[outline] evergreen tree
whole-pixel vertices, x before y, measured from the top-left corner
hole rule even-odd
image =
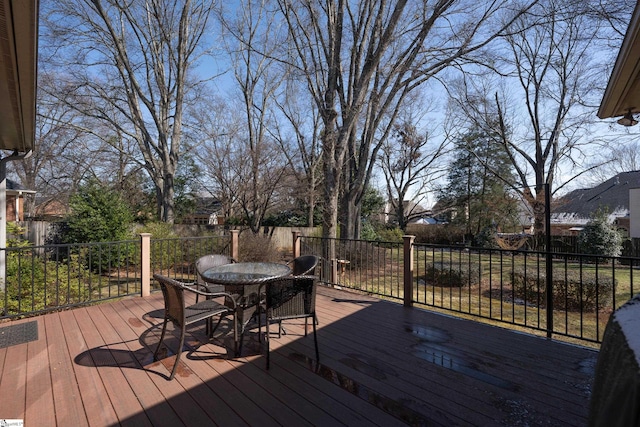
[[[609,256],[615,257],[621,255],[623,238],[621,234],[615,226],[610,224],[608,218],[608,211],[601,209],[594,213],[589,221],[578,236],[578,250],[582,253]]]
[[[63,239],[68,243],[82,243],[120,241],[131,238],[131,228],[133,217],[129,206],[119,193],[101,184],[95,180],[92,180],[80,187],[77,193],[71,197],[70,202],[71,213],[67,219],[67,229]]]
[[[493,143],[493,139],[478,129],[473,129],[465,134],[455,142],[455,157],[451,164],[447,184],[440,192],[439,204],[450,209],[450,223],[455,226],[463,226],[467,234],[476,234],[490,226],[503,231],[510,231],[516,226],[518,217],[517,200],[509,193],[507,182],[513,179],[513,172],[506,152],[501,145]]]

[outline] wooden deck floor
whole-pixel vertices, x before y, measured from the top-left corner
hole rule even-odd
[[[208,343],[202,326],[193,328],[174,381],[166,381],[175,358],[170,355],[155,363],[151,357],[159,336],[163,301],[159,292],[148,298],[134,298],[7,323],[0,326],[37,322],[37,339],[0,348],[0,419],[24,419],[26,426],[134,426],[337,425],[506,425],[510,426],[559,425],[585,425],[594,366],[597,356],[595,351],[425,311],[323,287],[318,295],[320,365],[313,364],[313,339],[304,337],[301,324],[289,323],[286,336],[272,341],[271,369],[267,372],[255,330],[251,331],[240,358],[231,358],[226,351],[232,346],[224,328]],[[175,348],[177,339],[168,342]]]

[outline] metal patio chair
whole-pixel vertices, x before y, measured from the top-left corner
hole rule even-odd
[[[270,331],[270,323],[275,321],[279,323],[278,337],[280,337],[282,329],[280,325],[280,321],[294,319],[305,319],[305,337],[307,333],[308,325],[307,319],[311,318],[313,330],[316,360],[319,361],[319,354],[316,330],[317,317],[315,308],[317,280],[317,276],[288,276],[271,280],[263,285],[265,303],[263,308],[265,319],[266,332],[265,336],[266,350],[266,368],[270,368],[270,351],[269,347]],[[261,331],[261,318],[259,314],[259,336]]]
[[[167,324],[170,320],[180,331],[179,346],[176,353],[176,359],[169,380],[174,378],[184,344],[186,327],[201,320],[207,320],[207,333],[210,339],[224,317],[232,316],[234,323],[234,337],[235,349],[237,353],[236,318],[235,302],[231,294],[223,292],[215,293],[200,291],[198,283],[185,283],[154,273],[154,279],[158,281],[162,290],[165,305],[163,326],[159,342],[154,354],[154,360],[157,360],[157,355],[165,336]],[[189,306],[185,305],[185,292],[193,292],[206,298],[205,300]],[[225,297],[226,305],[213,299],[221,296]],[[212,319],[217,316],[219,317],[217,324],[212,328]]]

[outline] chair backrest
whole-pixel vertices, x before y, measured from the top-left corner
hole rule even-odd
[[[165,316],[179,326],[183,326],[185,317],[185,308],[184,287],[180,282],[159,274],[154,274],[154,278],[159,282],[163,294],[165,307]]]
[[[304,255],[298,257],[293,260],[292,275],[296,276],[303,275],[315,275],[315,269],[319,261],[319,257],[312,255]]]
[[[309,317],[315,315],[315,309],[317,278],[316,276],[287,276],[269,281],[265,286],[265,298],[267,317],[271,319],[282,319],[302,317]]]
[[[197,259],[195,264],[197,275],[197,279],[198,283],[203,284],[205,283],[201,275],[207,270],[213,267],[226,264],[235,263],[235,260],[231,257],[226,255],[220,254],[210,254],[201,257]]]

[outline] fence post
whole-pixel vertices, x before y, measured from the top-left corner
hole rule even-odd
[[[238,249],[239,241],[239,230],[230,230],[231,236],[231,245],[230,249],[231,253],[231,257],[237,261],[241,261],[238,258],[238,253],[239,253]]]
[[[141,296],[146,297],[150,295],[151,271],[151,261],[150,263],[151,255],[150,245],[151,233],[140,233],[141,249]]]
[[[404,269],[403,273],[404,293],[404,307],[412,307],[413,303],[413,270],[414,266],[413,243],[416,237],[412,235],[405,235],[403,238],[404,245],[403,246],[403,261]]]
[[[294,259],[300,256],[300,242],[299,238],[300,232],[298,231],[292,231],[292,236],[293,242],[292,246],[293,252],[293,259]]]

